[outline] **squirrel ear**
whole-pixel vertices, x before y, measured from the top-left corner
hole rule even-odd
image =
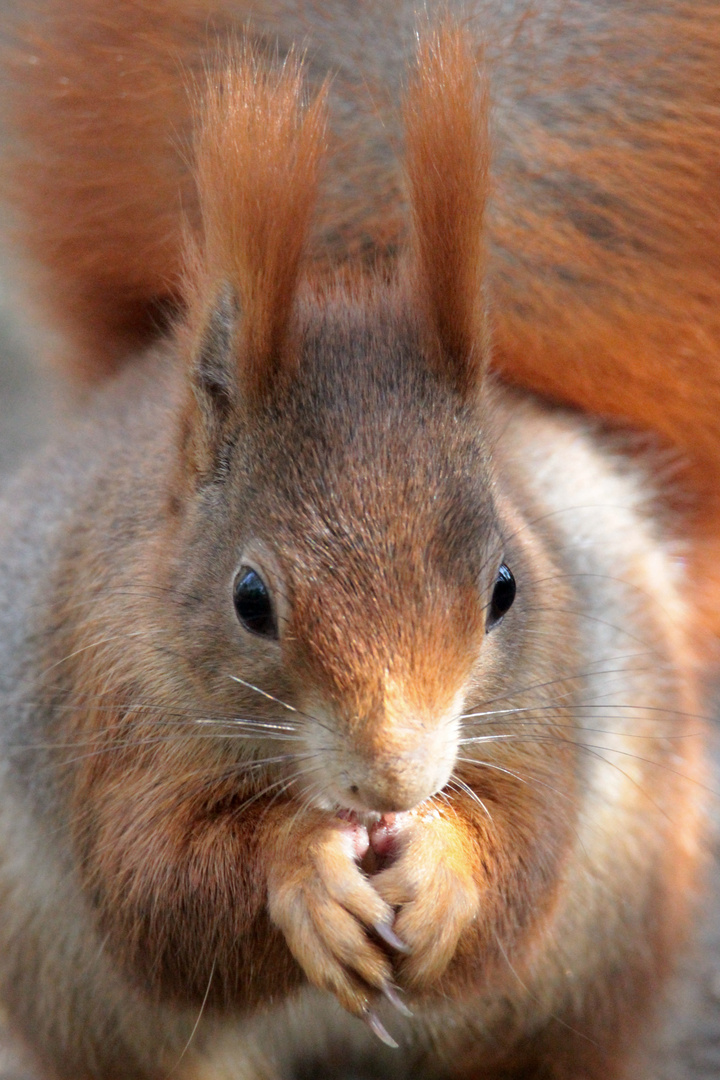
[[[406,168],[412,217],[414,282],[423,307],[424,321],[437,348],[437,364],[463,395],[472,395],[481,383],[487,349],[487,327],[484,292],[485,267],[484,216],[488,184],[489,153],[487,123],[488,98],[486,81],[479,72],[477,52],[468,33],[456,25],[448,24],[420,38],[416,71],[409,88],[404,111],[406,134]]]
[[[224,381],[235,382],[246,405],[266,396],[281,368],[293,362],[291,352],[285,348],[299,277],[300,265],[316,197],[319,164],[323,153],[326,111],[324,89],[309,106],[303,103],[301,68],[291,57],[278,72],[265,68],[247,46],[239,44],[236,55],[224,64],[220,73],[211,75],[200,105],[201,123],[196,145],[196,176],[203,233],[199,252],[189,258],[189,276],[196,279],[196,310],[206,313],[219,291],[219,281],[232,290],[240,307],[232,349],[237,370]]]
[[[230,285],[225,285],[218,293],[211,306],[209,316],[205,321],[199,338],[193,350],[192,386],[198,404],[209,432],[222,426],[223,422],[238,405],[238,383],[234,347],[239,319],[238,301]]]

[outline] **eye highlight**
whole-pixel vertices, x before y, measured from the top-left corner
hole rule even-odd
[[[504,563],[500,566],[495,583],[486,621],[485,632],[489,632],[496,627],[513,604],[516,593],[516,585],[514,577],[508,566]]]
[[[241,566],[233,586],[233,598],[236,614],[242,626],[251,633],[275,640],[279,637],[277,622],[269,590],[259,573],[250,566]]]

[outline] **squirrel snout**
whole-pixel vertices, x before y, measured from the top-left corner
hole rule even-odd
[[[382,725],[375,729],[343,733],[328,741],[328,730],[323,731],[322,745],[314,747],[323,759],[327,782],[323,787],[324,797],[346,809],[362,813],[397,813],[412,810],[444,788],[451,776],[455,765],[457,746],[456,724],[444,720],[433,725],[407,722]]]
[[[449,779],[449,774],[435,768],[424,770],[389,769],[373,770],[372,775],[355,775],[344,773],[337,795],[338,801],[348,808],[356,811],[382,814],[407,812],[415,808],[443,788]]]

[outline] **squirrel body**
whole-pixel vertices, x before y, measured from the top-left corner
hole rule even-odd
[[[154,363],[148,371],[131,371],[74,432],[10,491],[3,506],[3,666],[6,694],[3,854],[3,905],[17,917],[2,921],[2,997],[29,1042],[60,1076],[156,1076],[180,1058],[208,986],[206,1030],[192,1045],[188,1060],[208,1070],[217,1056],[230,1076],[287,1076],[299,1060],[370,1060],[374,1037],[315,991],[298,995],[299,971],[262,909],[262,885],[280,845],[277,837],[255,844],[263,813],[232,816],[226,776],[242,782],[243,770],[193,729],[193,720],[258,714],[257,694],[216,676],[215,700],[193,681],[208,611],[191,611],[198,582],[185,581],[173,600],[146,560],[154,546],[172,580],[178,562],[162,509],[165,478],[174,454],[161,419],[181,395],[173,369],[162,380]],[[511,535],[531,568],[522,573],[527,604],[549,611],[541,631],[544,672],[528,679],[523,652],[538,662],[532,630],[518,646],[518,670],[495,673],[489,698],[502,701],[489,732],[465,722],[465,735],[478,733],[490,773],[475,789],[518,850],[524,829],[539,845],[534,872],[511,867],[511,853],[494,852],[514,886],[488,929],[505,937],[483,944],[484,966],[460,956],[440,985],[420,993],[413,1021],[382,1013],[387,1027],[407,1044],[402,1067],[386,1051],[391,1076],[470,1075],[517,1060],[518,1075],[547,1054],[558,1075],[611,1076],[625,1021],[636,1024],[648,986],[661,976],[693,887],[701,809],[697,738],[678,750],[678,733],[697,729],[695,689],[678,660],[686,646],[677,567],[644,514],[644,494],[579,420],[503,390],[493,403],[493,431]],[[235,945],[223,921],[249,903],[223,875],[223,859],[235,856],[241,880],[251,859],[258,891],[251,929]],[[77,865],[77,846],[94,830],[91,859],[120,856],[128,865],[106,867],[113,895],[98,898],[96,881]],[[115,690],[131,679],[143,730],[124,736],[111,726]],[[92,699],[98,713],[88,721],[86,677],[61,658],[84,648],[109,685]],[[192,881],[193,858],[184,845],[206,831],[213,839],[209,866]],[[283,684],[222,658],[220,676],[240,670],[268,691],[289,698]],[[156,761],[137,770],[103,740],[124,746],[132,739]],[[68,811],[68,778],[82,785],[81,807]],[[291,799],[282,809],[301,841],[298,804]],[[219,603],[233,559],[213,571]],[[79,583],[71,569],[79,546],[90,582]],[[158,695],[174,676],[172,706]],[[84,509],[67,529],[68,502]],[[78,772],[97,767],[110,776],[78,778]],[[620,989],[607,974],[619,967],[625,972]],[[192,770],[172,761],[191,750]],[[443,900],[435,918],[450,918],[452,908]],[[221,832],[225,817],[235,828],[232,838]],[[612,1016],[612,1045],[601,1044]],[[28,621],[17,623],[20,594]],[[300,448],[287,446],[288,470]],[[548,735],[547,708],[553,709],[553,735]],[[598,576],[608,581],[600,596],[594,586]],[[436,873],[428,852],[423,873]],[[132,874],[141,893],[130,900]],[[223,730],[232,749],[232,724]]]
[[[75,371],[97,377],[66,431],[5,490],[0,517],[0,690],[1,696],[0,995],[13,1027],[37,1056],[40,1075],[59,1078],[286,1077],[352,1067],[405,1077],[603,1079],[642,1076],[648,1022],[683,939],[702,861],[704,752],[697,627],[702,609],[688,588],[711,534],[699,517],[684,547],[671,536],[645,459],[592,420],[505,385],[487,368],[493,352],[537,362],[536,389],[546,393],[554,318],[561,356],[574,318],[580,336],[624,305],[625,354],[598,336],[600,366],[640,384],[650,368],[630,363],[635,340],[660,363],[651,303],[668,284],[668,213],[649,235],[665,269],[639,283],[640,314],[625,287],[635,264],[629,231],[608,240],[586,202],[577,230],[617,256],[618,277],[599,298],[576,266],[554,265],[554,282],[573,279],[568,312],[558,298],[539,321],[520,244],[494,256],[511,204],[488,212],[487,87],[478,72],[477,26],[554,41],[544,22],[490,5],[461,7],[414,39],[411,7],[281,5],[209,9],[205,4],[120,3],[113,12],[89,0],[70,9],[50,3],[43,31],[26,26],[10,56],[15,122],[27,149],[16,159],[27,246],[40,262],[43,294],[72,345]],[[672,16],[646,15],[657,60],[680,19],[709,51],[698,12],[674,4]],[[659,423],[636,405],[594,404],[672,438],[674,398]],[[685,439],[689,482],[714,455],[710,425]],[[402,122],[373,99],[370,63],[389,95],[406,79]],[[554,138],[564,123],[539,97],[524,105]],[[327,101],[331,122],[348,125],[322,176]],[[521,45],[498,87],[528,86]],[[568,41],[581,40],[583,4],[567,8]],[[522,123],[498,155],[510,178]],[[614,22],[599,11],[589,54]],[[279,36],[278,55],[258,58],[257,42]],[[586,365],[562,397],[577,407]],[[578,176],[543,208],[578,195]],[[304,67],[292,59],[291,43],[308,45]],[[405,195],[394,134],[404,140]],[[701,386],[690,378],[685,418]],[[577,91],[577,116],[595,112]],[[575,130],[579,155],[598,162]],[[302,73],[317,89],[305,102]],[[611,101],[598,126],[617,118]]]

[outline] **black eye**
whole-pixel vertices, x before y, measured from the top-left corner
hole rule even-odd
[[[252,633],[274,639],[278,639],[278,630],[269,590],[258,573],[250,567],[242,566],[235,580],[233,595],[236,613],[241,624]]]
[[[516,584],[512,573],[506,564],[502,564],[499,569],[491,600],[485,628],[487,632],[493,629],[502,619],[513,603],[516,593]]]

